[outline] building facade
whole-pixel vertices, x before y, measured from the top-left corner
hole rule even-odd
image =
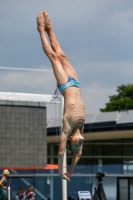
[[[128,111],[116,112],[103,113],[91,114],[86,116],[86,120],[84,128],[84,137],[85,139],[83,149],[82,156],[77,165],[71,178],[71,182],[67,182],[67,196],[73,196],[77,200],[78,198],[78,191],[89,190],[93,195],[96,182],[95,174],[100,171],[106,172],[105,177],[103,177],[103,184],[107,198],[109,200],[133,200],[133,109]],[[52,200],[62,200],[62,181],[58,174],[58,169],[52,169],[47,168],[47,169],[40,170],[36,169],[32,170],[11,170],[10,169],[11,173],[7,180],[7,186],[11,186],[11,199],[15,199],[15,195],[19,187],[22,187],[24,191],[27,190],[28,185],[32,185],[36,194],[36,199],[39,200],[43,199],[46,200],[49,198]],[[47,163],[57,165],[58,163],[57,157],[59,144],[60,130],[60,123],[61,119],[55,119],[49,120],[47,119],[48,124],[47,127]],[[71,163],[72,155],[67,153],[67,169],[69,169]],[[2,169],[0,172],[2,173]]]
[[[133,110],[128,110],[130,111],[114,112],[102,113],[92,114],[86,116],[86,120],[84,128],[84,138],[85,138],[82,156],[75,169],[71,180],[68,184],[68,195],[74,195],[76,200],[77,196],[77,191],[88,190],[93,194],[96,183],[95,173],[102,171],[106,173],[103,179],[103,183],[107,199],[112,200],[116,199],[119,200],[131,200],[133,197]],[[57,136],[58,134],[58,127],[55,128],[55,124],[58,124],[54,120],[52,124],[51,122],[51,127],[48,127],[47,131],[48,137],[48,144],[50,149],[50,142],[54,147],[54,154],[55,158],[54,163],[58,162],[57,161],[56,155],[58,144]],[[67,160],[68,170],[71,163],[72,154],[67,154]],[[56,144],[52,142],[56,142]],[[50,155],[50,153],[47,154]]]

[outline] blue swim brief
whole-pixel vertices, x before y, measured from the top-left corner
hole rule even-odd
[[[58,84],[58,88],[61,94],[63,90],[68,87],[74,86],[75,87],[79,87],[80,89],[80,84],[73,78],[72,77],[68,77],[68,81],[64,84],[60,86]]]

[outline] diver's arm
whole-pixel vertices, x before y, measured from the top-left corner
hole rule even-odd
[[[83,143],[80,147],[78,152],[74,152],[72,159],[71,165],[69,170],[66,174],[69,178],[73,172],[74,169],[82,154]]]
[[[63,171],[63,160],[64,154],[62,154],[58,153],[58,170],[60,177],[62,177]]]
[[[63,169],[63,163],[64,153],[66,149],[66,146],[68,135],[62,131],[61,135],[59,148],[58,155],[58,171],[61,178],[64,179],[69,180],[69,178],[64,174]]]
[[[82,154],[83,144],[82,144],[79,149],[80,150],[78,150],[75,152],[74,153],[72,159],[71,165],[69,170],[66,174],[70,179],[71,174],[72,174],[74,169]],[[83,136],[84,127],[83,126],[80,130],[80,134]]]

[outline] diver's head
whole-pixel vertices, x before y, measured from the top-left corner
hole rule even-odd
[[[80,146],[83,144],[84,138],[82,135],[70,135],[68,138],[66,147],[67,151],[71,152],[75,152],[79,150]]]

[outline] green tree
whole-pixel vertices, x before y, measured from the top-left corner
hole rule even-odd
[[[116,92],[117,90],[117,94],[115,95],[109,96],[109,101],[110,102],[106,103],[106,107],[104,108],[100,108],[100,111],[104,112],[117,111],[125,110],[129,110],[133,109],[133,84],[127,84],[129,85],[124,85],[118,86]]]

